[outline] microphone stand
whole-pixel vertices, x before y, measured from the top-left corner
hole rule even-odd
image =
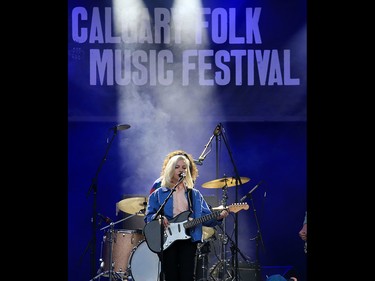
[[[211,149],[207,151],[207,150],[209,146],[212,142],[214,137],[215,137],[215,134],[213,134],[210,138],[208,142],[204,147],[204,149],[200,155],[198,159],[198,162],[201,163],[205,160],[206,156],[211,152]]]
[[[224,129],[221,123],[220,122],[215,131],[219,131],[218,132],[222,137],[226,146],[229,155],[235,172],[236,184],[235,193],[236,193],[235,197],[235,202],[238,202],[238,185],[242,185],[241,179],[238,173],[237,167],[236,166],[234,162],[232,154],[226,138],[225,133],[223,133],[223,129]],[[239,280],[238,275],[238,246],[234,247],[232,247],[234,251],[234,265],[233,267],[235,275],[235,280]],[[234,225],[235,235],[235,244],[238,245],[238,226],[237,228],[238,222],[238,215],[239,214],[235,213]]]
[[[92,192],[93,196],[92,215],[92,236],[91,240],[88,245],[91,249],[90,253],[91,261],[91,277],[94,277],[96,273],[96,249],[95,251],[96,243],[96,235],[97,213],[97,182],[99,173],[101,170],[104,163],[107,159],[108,152],[117,133],[117,127],[116,127],[112,136],[108,143],[105,153],[98,167],[94,177],[92,180],[92,183],[88,191],[87,196]],[[110,281],[111,281],[111,277],[110,276]],[[88,248],[87,246],[86,249]]]
[[[215,137],[215,144],[216,162],[216,179],[220,178],[219,177],[219,144],[220,138],[219,140],[220,133],[218,133],[221,125],[220,124],[216,126],[214,131],[213,134]],[[216,193],[216,198],[219,198],[219,191],[217,188]],[[225,218],[224,219],[225,221]]]
[[[180,178],[178,182],[176,184],[171,190],[170,192],[158,210],[155,214],[155,220],[160,214],[160,253],[159,257],[161,266],[160,279],[160,281],[164,281],[164,263],[163,256],[164,232],[164,227],[162,215],[164,212],[164,208],[167,202],[175,191],[176,191],[176,187],[183,181],[184,177],[185,176],[180,176]]]
[[[226,262],[226,247],[227,243],[226,226],[226,218],[224,218],[223,221],[223,228],[221,228],[223,231],[222,241],[222,246],[220,254],[221,268],[218,270],[223,272],[224,278],[226,273],[227,275]],[[218,124],[215,128],[209,142],[213,140],[212,139],[214,136],[216,141],[215,140],[216,166],[216,179],[220,178],[219,177],[219,144],[220,138],[221,124]],[[227,185],[225,181],[225,185],[222,189],[222,198],[221,203],[223,207],[226,207],[227,199],[228,198],[227,193]],[[219,198],[219,191],[217,188],[216,193],[216,198]]]
[[[265,252],[265,248],[262,236],[261,234],[259,221],[257,215],[253,198],[251,193],[250,191],[250,195],[248,197],[250,198],[251,204],[253,207],[253,211],[257,228],[257,235],[255,236],[256,237],[249,240],[255,240],[256,244],[256,262],[255,262],[259,271],[260,271],[259,258],[259,242],[261,243],[262,247],[262,248]],[[260,275],[259,273],[259,277],[260,279]],[[256,185],[259,186],[259,185],[260,184]],[[258,280],[257,278],[256,280]]]

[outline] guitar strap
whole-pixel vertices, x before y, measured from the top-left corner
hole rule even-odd
[[[160,213],[159,216],[163,217],[164,215],[164,208],[163,208]],[[158,201],[161,206],[161,202],[160,195],[158,195]]]
[[[192,189],[189,188],[188,191],[188,201],[189,207],[191,212],[193,212],[193,208],[192,201],[193,203],[192,196]]]

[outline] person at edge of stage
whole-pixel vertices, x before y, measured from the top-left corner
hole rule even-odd
[[[305,241],[304,250],[305,254],[307,254],[307,212],[306,210],[302,226],[299,232],[298,233],[299,237],[304,241]],[[291,281],[298,281],[298,274],[295,269],[291,269],[286,275],[286,277],[290,277],[286,280]]]
[[[306,210],[303,223],[302,227],[299,232],[299,234],[298,232],[300,238],[304,241],[305,241],[305,245],[304,250],[306,254],[307,252],[307,212]]]
[[[268,277],[266,281],[298,281],[298,274],[295,268],[293,268],[287,272],[284,276],[279,275],[281,274],[271,275],[269,278]],[[303,241],[305,241],[305,245],[304,250],[306,254],[307,252],[307,212],[306,210],[302,227],[298,233],[298,234]]]
[[[203,216],[211,214],[212,212],[200,191],[194,188],[194,182],[190,167],[195,165],[184,155],[177,154],[171,157],[166,164],[161,175],[161,186],[154,191],[149,195],[144,220],[146,224],[154,220],[157,212],[168,196],[175,187],[172,195],[166,203],[161,214],[164,227],[167,228],[176,216],[186,211],[190,212],[189,219],[197,219]],[[210,227],[222,224],[223,219],[228,216],[229,212],[224,208],[217,217],[201,223],[185,230],[190,238],[186,239],[177,239],[171,243],[168,247],[158,254],[162,261],[162,270],[161,275],[165,277],[164,281],[193,281],[195,272],[195,257],[198,243],[203,242],[203,236],[202,225]],[[198,175],[198,171],[195,166],[194,174],[195,180]]]

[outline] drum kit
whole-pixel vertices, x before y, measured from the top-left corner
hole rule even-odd
[[[143,231],[139,229],[127,230],[129,229],[114,229],[114,225],[119,223],[134,216],[144,216],[149,197],[130,197],[122,200],[116,203],[116,209],[131,215],[116,222],[112,222],[100,230],[106,230],[101,246],[101,250],[100,267],[97,274],[91,281],[104,277],[118,281],[128,280],[139,281],[160,281],[160,262],[157,254],[148,248]],[[217,262],[214,267],[209,268],[209,261],[208,261],[212,243],[219,241],[222,248],[227,242],[225,235],[218,235],[219,239],[216,239],[216,228],[203,226],[203,242],[198,244],[195,262],[195,281],[215,281],[222,280],[218,272]],[[234,177],[224,177],[226,178],[217,179],[201,184],[205,188],[220,188],[224,190],[223,198],[226,198],[226,188],[236,186],[240,184]],[[224,209],[226,205],[225,199],[222,199],[222,205],[212,208],[212,212]],[[250,179],[245,177],[241,177],[241,184],[247,183]]]

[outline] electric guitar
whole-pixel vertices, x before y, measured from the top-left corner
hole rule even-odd
[[[163,243],[163,250],[167,249],[174,241],[179,240],[185,240],[190,238],[191,236],[187,235],[186,230],[197,225],[215,218],[218,217],[223,209],[219,210],[215,210],[210,214],[203,216],[199,218],[189,220],[190,211],[186,211],[176,216],[169,221],[169,226],[166,228],[163,227],[163,241],[161,239],[161,220],[159,219],[151,221],[144,226],[143,233],[145,237],[146,242],[149,248],[152,252],[157,253],[162,252],[161,247],[162,241]],[[247,203],[237,203],[226,207],[225,210],[232,212],[237,212],[243,209],[247,210],[249,207]]]

